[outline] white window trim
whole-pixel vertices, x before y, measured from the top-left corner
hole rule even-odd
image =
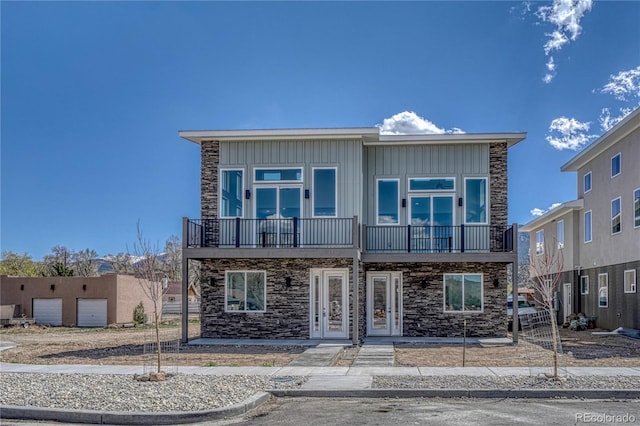
[[[612,179],[616,177],[621,174],[622,170],[621,154],[619,151],[618,153],[611,157],[611,167],[613,164],[613,159],[617,157],[619,157],[620,158],[619,163],[619,171],[618,173],[614,175],[613,173],[613,169],[611,169],[611,177]]]
[[[585,193],[585,194],[591,191],[593,187],[593,182],[592,173],[593,172],[589,171],[583,176],[583,193]],[[586,177],[589,176],[590,178],[590,188],[587,190],[585,186]]]
[[[266,185],[283,183],[286,184],[303,184],[305,180],[304,177],[304,166],[293,166],[281,167],[267,166],[263,167],[259,166],[255,166],[252,170],[252,180],[254,185]],[[298,170],[298,168],[301,172],[301,180],[256,180],[256,174],[257,170]]]
[[[635,269],[630,269],[632,270],[625,270],[623,274],[624,286],[623,285],[624,293],[636,293],[637,289],[637,274]],[[627,284],[627,275],[628,271],[633,273],[633,278],[631,282]],[[628,284],[629,286],[629,290],[627,290]]]
[[[541,230],[536,231],[536,251],[535,251],[537,256],[544,255],[545,248],[544,245],[544,229],[539,229]],[[538,235],[542,235],[541,241],[539,244],[538,240]]]
[[[218,190],[219,194],[218,195],[219,204],[218,209],[220,218],[241,218],[245,217],[245,210],[246,206],[245,199],[245,169],[236,167],[223,167],[219,169],[218,184],[219,189]],[[223,215],[222,208],[222,190],[223,192],[222,183],[222,175],[224,171],[242,171],[242,187],[241,192],[242,212],[242,216],[229,216]]]
[[[598,308],[607,308],[609,307],[608,303],[609,299],[609,295],[608,292],[609,286],[608,273],[602,273],[598,274],[598,295],[597,293],[598,301]],[[600,303],[600,291],[603,287],[607,289],[607,293],[606,306],[601,306]],[[601,286],[600,276],[601,278],[602,276],[606,277],[606,286]]]
[[[476,177],[470,176],[464,178],[463,189],[463,199],[464,203],[463,222],[464,224],[477,225],[488,225],[490,222],[490,192],[489,181],[488,177],[484,176],[478,176]],[[486,196],[485,204],[486,206],[486,221],[482,222],[467,222],[467,207],[468,205],[467,201],[466,186],[466,181],[471,179],[476,180],[485,180]]]
[[[640,228],[640,217],[635,216],[635,210],[636,196],[636,192],[638,192],[639,198],[640,200],[640,188],[638,188],[634,190],[633,191],[632,195],[633,193],[632,201],[633,199],[632,205],[632,209],[634,220],[634,229],[636,228]],[[635,224],[637,219],[638,221],[639,219],[639,224],[637,225]]]
[[[564,220],[562,219],[557,222],[556,231],[558,242],[558,249],[562,249],[564,248],[565,240],[565,231]],[[562,235],[560,235],[560,224],[562,224]]]
[[[313,218],[338,218],[338,169],[336,166],[330,167],[323,167],[319,166],[317,167],[312,167],[311,180],[311,201],[312,205],[311,212]],[[318,170],[335,170],[335,198],[334,202],[335,208],[335,215],[331,216],[315,216],[315,171]]]
[[[374,208],[376,225],[385,226],[400,226],[401,219],[400,208],[400,197],[401,191],[399,178],[375,178],[375,204]],[[395,181],[398,186],[398,197],[396,201],[396,205],[398,214],[398,218],[396,223],[380,223],[378,220],[380,216],[379,207],[379,181]]]
[[[484,273],[444,273],[443,276],[443,313],[463,314],[480,313],[484,313]],[[469,311],[464,309],[460,310],[446,310],[446,277],[455,275],[459,275],[463,277],[462,283],[462,301],[464,307],[464,276],[469,275],[480,275],[481,281],[481,309],[476,311]]]
[[[621,197],[618,197],[611,200],[611,220],[610,225],[611,235],[616,235],[621,233],[622,229],[622,206]],[[620,231],[616,232],[613,232],[613,223],[614,219],[619,216],[620,222]],[[620,208],[620,212],[614,218],[613,213],[613,205],[616,200],[619,200]]]
[[[580,289],[581,295],[588,295],[589,293],[589,276],[587,275],[581,275],[580,278]],[[586,291],[583,291],[583,287],[582,285],[583,279],[585,279],[586,287]]]
[[[440,193],[447,193],[456,191],[456,178],[449,176],[415,176],[407,178],[407,192],[412,194],[417,193],[433,193],[431,192]],[[431,189],[411,190],[411,181],[416,180],[434,180],[437,179],[449,179],[453,181],[453,189]]]
[[[584,213],[583,220],[583,234],[584,232],[583,241],[584,244],[591,243],[593,238],[592,232],[593,230],[593,217],[592,210],[589,210]],[[589,230],[590,238],[588,241],[586,238],[586,217],[588,213],[590,217],[590,228]]]
[[[224,274],[224,284],[225,288],[224,299],[224,305],[225,313],[251,314],[254,313],[265,313],[267,310],[267,275],[266,270],[225,270]],[[246,310],[246,298],[247,294],[246,289],[247,284],[246,277],[246,273],[260,273],[264,274],[264,288],[263,292],[264,300],[264,310]],[[228,296],[228,277],[227,279],[229,273],[245,273],[245,310],[228,310],[227,306]]]

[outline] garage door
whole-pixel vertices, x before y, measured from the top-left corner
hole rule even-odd
[[[77,312],[77,325],[80,327],[105,327],[107,324],[107,299],[78,299]]]
[[[37,324],[60,326],[62,325],[62,298],[50,299],[37,299],[33,298],[33,316]]]

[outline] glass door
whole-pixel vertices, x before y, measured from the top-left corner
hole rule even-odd
[[[411,250],[417,252],[445,252],[453,250],[454,242],[453,196],[451,195],[410,195],[409,222],[411,226]]]
[[[264,247],[291,247],[300,242],[300,221],[297,225],[297,229],[294,229],[294,218],[300,218],[302,214],[302,192],[300,186],[263,186],[255,188],[256,208],[256,245]]]
[[[325,270],[311,270],[311,298],[310,303],[311,307],[310,311],[311,321],[311,338],[348,338],[349,313],[348,296],[348,270],[332,269]]]
[[[397,272],[384,273],[372,273],[367,276],[367,321],[368,335],[389,336],[402,335],[401,327],[402,309],[402,296],[401,273]]]

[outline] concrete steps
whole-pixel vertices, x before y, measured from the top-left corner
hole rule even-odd
[[[352,365],[354,367],[392,367],[394,364],[394,344],[371,344],[365,342],[360,349]]]

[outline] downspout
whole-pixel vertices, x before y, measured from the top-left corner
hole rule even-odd
[[[513,240],[512,244],[513,250],[514,260],[512,264],[512,281],[513,279],[512,288],[512,313],[513,317],[512,328],[512,336],[514,345],[518,343],[518,331],[519,327],[518,308],[518,245],[519,241],[518,232],[518,224],[514,223],[512,226],[513,232]]]

